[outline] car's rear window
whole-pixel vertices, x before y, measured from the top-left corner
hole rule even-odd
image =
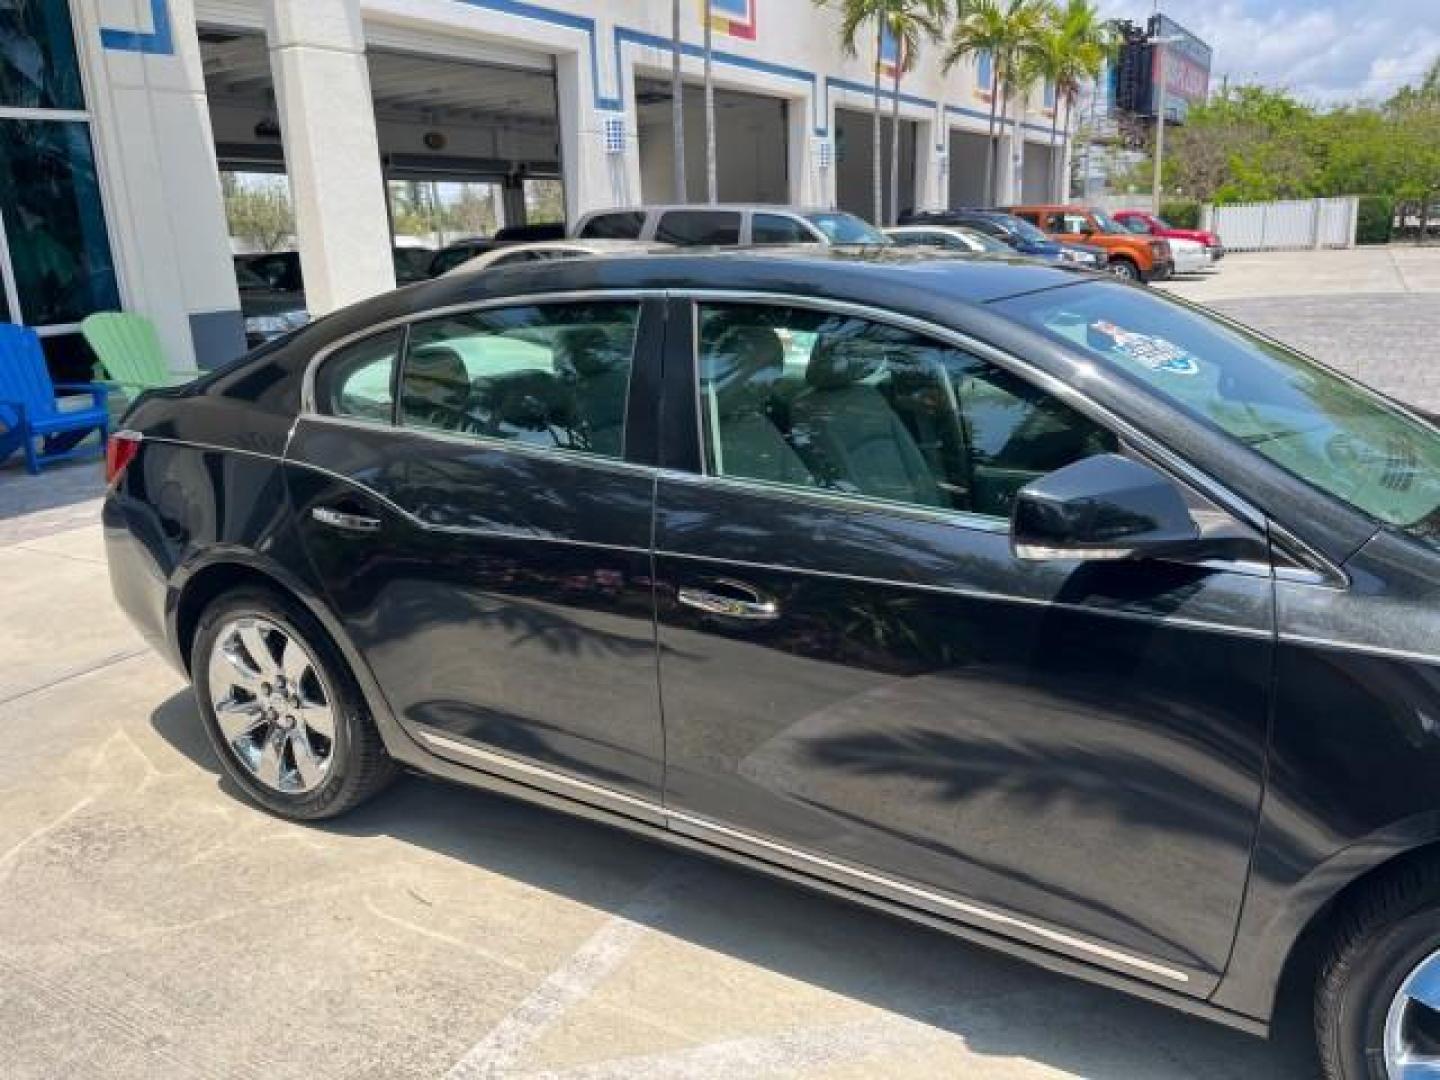
[[[997,308],[1143,386],[1183,412],[1212,425],[1303,480],[1385,524],[1399,526],[1440,546],[1440,429],[1372,391],[1307,358],[1197,310],[1151,292],[1115,284],[1095,282],[998,301]]]

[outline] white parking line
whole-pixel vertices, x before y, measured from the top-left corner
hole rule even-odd
[[[446,1074],[446,1080],[486,1080],[514,1074],[515,1066],[525,1052],[574,1005],[582,1001],[628,957],[652,924],[666,912],[675,898],[697,875],[700,868],[690,860],[677,860],[667,864],[655,878],[600,927],[563,965],[555,970],[482,1040],[473,1046]]]

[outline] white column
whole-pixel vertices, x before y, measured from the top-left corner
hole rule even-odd
[[[390,232],[359,0],[267,0],[267,32],[308,306],[316,316],[395,287]]]
[[[216,366],[243,352],[245,342],[206,95],[192,0],[171,0],[167,8],[168,48],[103,47],[101,28],[145,35],[154,32],[148,9],[129,11],[101,3],[79,2],[74,7],[82,55],[88,74],[87,98],[105,198],[105,207],[124,307],[152,319],[172,370]]]
[[[568,52],[556,56],[557,93],[567,220],[573,224],[583,214],[592,210],[639,203],[638,137],[631,117],[623,115],[626,127],[625,152],[608,154],[604,142],[603,119],[606,114],[596,106],[589,55],[581,52]]]
[[[787,164],[791,202],[800,206],[819,207],[826,205],[822,176],[815,159],[814,106],[809,94],[789,99],[787,103]]]
[[[937,126],[932,119],[917,122],[913,187],[908,205],[915,210],[935,209],[943,204],[939,196],[940,158],[937,153],[936,136]]]

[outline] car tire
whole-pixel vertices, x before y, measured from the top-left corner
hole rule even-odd
[[[1133,261],[1123,258],[1118,258],[1110,261],[1106,268],[1108,273],[1122,280],[1137,283],[1141,282],[1141,274],[1138,267]]]
[[[254,802],[277,816],[299,821],[317,821],[342,815],[382,790],[399,771],[388,755],[356,681],[335,644],[314,617],[293,600],[270,588],[244,587],[219,596],[201,615],[192,646],[191,667],[194,688],[207,736],[228,777]]]
[[[1315,1023],[1324,1080],[1392,1080],[1391,1067],[1403,1046],[1440,1063],[1440,1011],[1412,999],[1408,993],[1419,992],[1420,979],[1440,987],[1440,862],[1431,861],[1410,866],[1368,889],[1345,911],[1321,969],[1316,988]]]

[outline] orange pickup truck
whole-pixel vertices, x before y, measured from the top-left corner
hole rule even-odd
[[[1167,240],[1140,236],[1121,226],[1103,211],[1076,205],[1033,205],[1006,208],[1008,212],[1030,222],[1057,241],[1101,247],[1108,252],[1108,272],[1124,279],[1143,282],[1168,279],[1174,272],[1173,254]]]

